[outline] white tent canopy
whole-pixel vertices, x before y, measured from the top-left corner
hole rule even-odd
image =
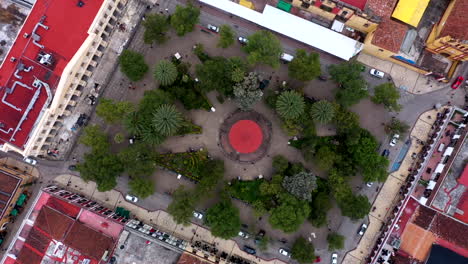
[[[257,24],[261,26],[291,38],[331,54],[347,61],[362,50],[363,44],[346,36],[286,12],[266,4],[263,14],[238,4],[229,0],[199,0],[199,1]]]

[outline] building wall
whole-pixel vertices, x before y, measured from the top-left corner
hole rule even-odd
[[[342,18],[339,20],[346,20],[345,25],[349,27],[353,28],[359,31],[367,33],[372,31],[376,28],[378,24],[370,20],[370,16],[360,11],[355,10],[344,6],[338,6],[335,2],[331,1],[309,0],[293,0],[292,3],[294,6],[326,19],[332,21],[337,18]],[[330,11],[327,11],[319,7],[324,6],[328,7]],[[307,3],[311,5],[306,8],[302,3]],[[320,6],[316,5],[317,2],[319,2]]]
[[[60,128],[63,124],[64,118],[72,113],[75,105],[81,100],[82,92],[104,52],[108,44],[107,40],[109,36],[119,19],[128,0],[105,0],[88,31],[89,35],[80,48],[67,65],[63,72],[55,93],[54,98],[50,106],[37,120],[35,126],[32,130],[30,137],[24,150],[18,148],[9,144],[3,145],[3,151],[14,151],[20,153],[24,156],[31,156],[46,155],[50,144]]]

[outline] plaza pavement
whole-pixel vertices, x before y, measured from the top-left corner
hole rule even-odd
[[[97,191],[95,183],[91,181],[87,183],[80,178],[73,175],[65,174],[56,177],[54,181],[58,184],[64,186],[88,197],[93,200],[97,201],[109,208],[115,209],[118,206],[130,211],[134,217],[146,223],[154,226],[179,238],[189,241],[203,241],[216,246],[220,251],[224,251],[232,255],[237,255],[259,264],[282,264],[287,262],[274,258],[267,260],[248,254],[241,250],[238,244],[233,240],[227,240],[214,237],[208,229],[192,223],[187,226],[180,225],[174,222],[171,216],[163,210],[150,211],[144,208],[138,206],[132,203],[127,202],[122,194],[115,190],[104,192]],[[190,247],[185,250],[191,251]]]
[[[365,263],[366,258],[375,244],[376,240],[380,234],[380,229],[387,218],[388,213],[395,205],[399,201],[398,196],[400,189],[409,173],[409,169],[412,168],[414,160],[412,157],[412,153],[418,153],[422,150],[422,145],[416,142],[419,140],[425,142],[428,138],[431,127],[436,118],[437,112],[441,112],[446,108],[442,108],[437,111],[435,110],[431,110],[421,114],[412,130],[410,134],[411,145],[399,169],[389,175],[373,204],[371,211],[368,216],[369,220],[368,228],[355,249],[348,252],[343,260],[342,264],[358,264]]]

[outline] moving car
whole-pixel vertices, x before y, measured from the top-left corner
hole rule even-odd
[[[240,36],[239,38],[238,36],[238,40],[240,44],[245,45],[248,43],[248,39],[245,37]]]
[[[253,248],[249,246],[245,245],[244,244],[243,251],[244,251],[249,254],[254,255],[256,254],[256,250]]]
[[[359,230],[358,229],[358,234],[361,236],[364,234],[367,228],[367,225],[366,224],[362,224]]]
[[[383,72],[379,71],[376,69],[372,69],[368,72],[373,76],[379,78],[384,78],[385,74]]]
[[[25,157],[23,160],[24,162],[28,164],[33,165],[33,166],[37,164],[37,160],[34,159],[30,157]]]
[[[125,198],[127,201],[135,203],[138,202],[138,198],[135,196],[128,194],[126,194]]]
[[[279,251],[280,254],[287,257],[291,257],[291,255],[290,250],[282,248],[280,248]]]
[[[209,24],[207,25],[207,29],[209,29],[209,30],[214,32],[217,33],[219,32],[219,27]]]
[[[331,259],[331,263],[333,264],[337,264],[338,260],[338,254],[336,253],[332,253]]]
[[[394,134],[389,144],[391,147],[395,146],[399,138],[399,134]]]
[[[193,215],[195,218],[200,220],[203,219],[203,215],[204,216],[201,212],[193,211]]]
[[[464,81],[464,77],[462,76],[458,76],[452,84],[451,87],[452,89],[456,89],[459,88],[459,87],[462,83]]]

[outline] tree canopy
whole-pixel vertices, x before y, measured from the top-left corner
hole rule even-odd
[[[304,172],[300,172],[292,176],[288,176],[284,177],[282,184],[285,190],[286,190],[297,198],[301,200],[305,200],[310,202],[312,199],[312,191],[317,188],[316,180],[316,176],[311,173]]]
[[[310,212],[310,207],[306,201],[302,201],[291,195],[282,192],[279,196],[279,206],[271,209],[270,213],[269,222],[273,228],[282,230],[287,233],[296,232],[300,226],[308,216]]]
[[[154,193],[154,182],[150,179],[146,179],[138,177],[131,179],[129,183],[131,193],[143,199],[148,197]]]
[[[244,81],[236,84],[233,91],[237,103],[241,110],[246,111],[251,109],[254,105],[256,103],[261,100],[263,93],[259,87],[259,78],[258,74],[254,72],[249,72],[248,76],[244,77]]]
[[[401,105],[398,104],[398,100],[400,99],[400,94],[398,90],[394,85],[393,83],[383,83],[385,84],[378,85],[374,90],[374,96],[372,97],[372,101],[377,104],[382,104],[386,108],[391,111],[393,111],[397,112],[401,110]]]
[[[224,196],[221,201],[210,208],[207,211],[205,220],[207,225],[210,227],[212,235],[225,239],[228,239],[237,236],[240,229],[241,224],[239,216],[239,209],[233,205],[230,199]]]
[[[109,149],[110,145],[109,140],[107,134],[103,132],[101,127],[98,125],[89,125],[84,128],[83,133],[80,138],[80,143],[81,143],[89,147],[90,147],[99,152],[105,152]]]
[[[333,104],[325,100],[321,100],[319,101],[314,103],[311,107],[311,116],[314,121],[320,123],[327,123],[331,122],[334,116],[335,109]]]
[[[102,98],[96,108],[96,114],[102,118],[108,123],[113,124],[119,122],[124,119],[127,114],[135,110],[135,106],[130,102],[126,101],[122,101],[116,102],[111,99],[106,98]]]
[[[175,191],[172,196],[172,201],[167,209],[172,216],[174,220],[177,224],[182,224],[186,226],[190,223],[190,220],[193,215],[193,210],[194,212],[196,202],[198,201],[198,197],[191,191],[185,190],[184,186],[179,186]]]
[[[231,27],[228,25],[222,25],[220,28],[219,34],[220,36],[217,46],[223,48],[227,48],[233,44],[235,40],[235,34]]]
[[[99,151],[93,150],[92,152],[84,155],[84,162],[78,164],[77,169],[80,173],[81,178],[87,181],[91,180],[96,182],[98,191],[103,192],[108,191],[114,188],[117,184],[116,179],[124,169],[119,159],[116,155]]]
[[[170,29],[170,25],[168,17],[160,14],[148,14],[142,24],[145,28],[144,37],[144,42],[147,44],[151,44],[155,42],[159,44],[164,43],[167,39],[166,32]]]
[[[183,118],[181,113],[176,109],[174,105],[164,104],[159,106],[154,115],[152,120],[154,129],[159,133],[164,136],[171,136],[175,134],[182,124]]]
[[[137,52],[129,50],[124,50],[119,58],[119,62],[121,71],[132,81],[137,81],[141,80],[149,69],[148,65],[145,63],[143,55]]]
[[[346,107],[352,106],[357,103],[362,99],[368,96],[367,88],[367,84],[364,80],[361,75],[363,65],[359,63],[354,61],[350,61],[336,65],[331,65],[329,68],[329,72],[333,80],[338,83],[339,87],[335,97],[338,103]]]
[[[154,76],[156,80],[160,82],[161,85],[166,86],[173,84],[176,81],[178,74],[176,66],[171,62],[167,60],[161,60],[156,64],[154,72]]]
[[[247,59],[250,64],[254,64],[259,63],[265,64],[275,68],[279,66],[279,58],[282,51],[281,43],[271,31],[261,30],[249,36],[249,40],[247,44],[243,48],[248,55]]]
[[[276,102],[276,109],[278,113],[282,118],[287,119],[296,119],[300,117],[304,113],[305,109],[305,104],[304,99],[302,95],[295,91],[287,91],[282,93],[281,93]]]
[[[327,237],[328,246],[328,250],[330,251],[339,250],[344,248],[344,236],[341,235],[337,233],[333,232],[334,233],[329,233]]]
[[[311,263],[314,261],[315,257],[315,250],[313,244],[309,242],[303,237],[298,237],[295,241],[292,247],[291,252],[291,257],[296,260],[300,263],[303,264],[307,263]]]
[[[385,125],[385,130],[387,134],[397,134],[402,135],[407,133],[410,127],[408,124],[396,118],[393,118],[390,122]]]
[[[200,10],[196,7],[191,4],[184,7],[177,4],[176,9],[172,15],[170,20],[172,27],[176,30],[177,35],[182,36],[188,33],[193,31],[195,26],[199,20]]]
[[[313,53],[309,54],[304,50],[300,49],[296,51],[296,55],[294,59],[290,62],[288,66],[289,76],[295,79],[302,81],[309,81],[318,77],[321,74],[319,55],[318,53]]]
[[[133,144],[119,152],[118,155],[128,175],[134,178],[149,176],[153,174],[156,168],[154,160],[155,160],[155,154],[151,148],[146,144],[137,142],[136,144]]]

